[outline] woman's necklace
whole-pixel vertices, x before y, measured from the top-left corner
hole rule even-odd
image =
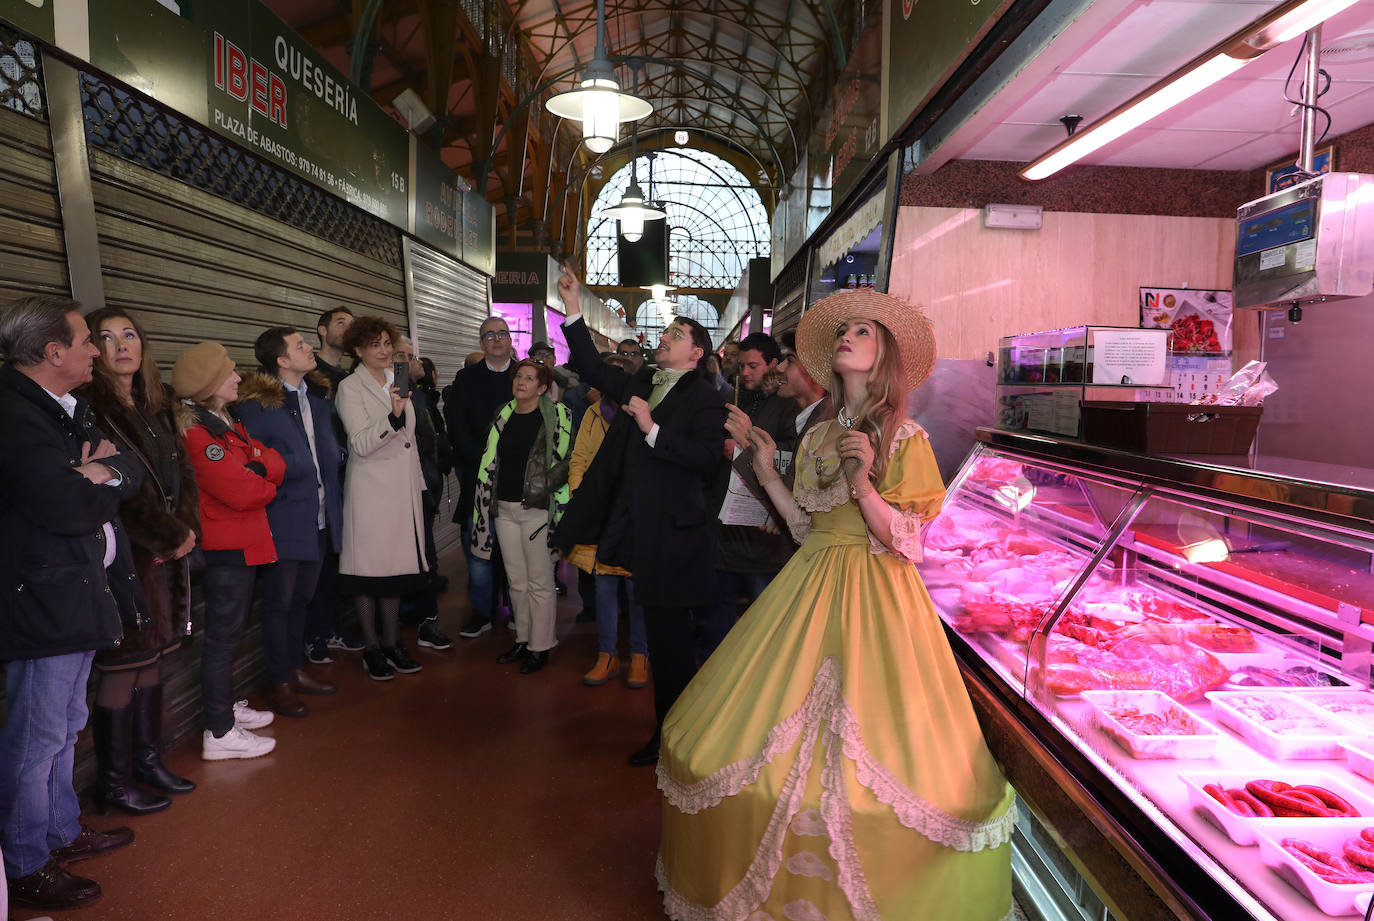
[[[841,406],[837,411],[836,420],[844,429],[852,429],[858,418],[847,415],[845,406]]]

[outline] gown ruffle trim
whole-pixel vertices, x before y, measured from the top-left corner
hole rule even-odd
[[[783,846],[788,826],[800,808],[817,741],[824,735],[825,756],[821,779],[821,815],[829,836],[829,853],[839,869],[837,881],[857,921],[877,921],[881,917],[869,889],[854,845],[851,809],[844,789],[843,758],[854,762],[857,780],[893,811],[900,824],[943,846],[966,852],[998,847],[1009,841],[1016,818],[1014,803],[999,817],[983,822],[972,822],[950,815],[912,792],[865,749],[857,716],[840,694],[839,663],[833,656],[825,658],[801,707],[769,732],[759,753],[731,764],[694,784],[682,784],[661,761],[658,770],[659,787],[669,804],[688,816],[713,807],[756,781],[762,769],[776,757],[802,743],[752,861],[743,878],[714,906],[702,906],[680,895],[671,886],[661,857],[656,872],[668,914],[678,921],[741,921],[766,900],[783,860]]]

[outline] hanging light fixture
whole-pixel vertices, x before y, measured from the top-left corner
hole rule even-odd
[[[635,122],[651,114],[654,108],[648,101],[634,94],[622,92],[606,52],[604,0],[596,0],[597,22],[596,45],[593,57],[584,70],[579,89],[560,93],[546,100],[546,107],[554,116],[582,122],[585,146],[593,152],[600,154],[610,149],[618,139],[619,124],[626,121]]]
[[[617,219],[620,223],[620,233],[629,242],[636,242],[642,238],[645,221],[666,219],[666,212],[645,202],[646,198],[637,181],[637,122],[632,127],[631,150],[631,180],[622,197],[620,204],[602,212],[603,216]],[[635,85],[637,90],[638,72],[636,68],[635,75]]]

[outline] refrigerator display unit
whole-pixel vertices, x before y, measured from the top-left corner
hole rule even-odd
[[[927,529],[921,573],[946,628],[992,749],[1021,797],[1023,822],[1014,844],[1019,898],[1045,918],[1249,918],[1290,921],[1363,914],[1374,892],[1374,848],[1374,695],[1369,690],[1374,631],[1374,472],[1287,461],[1149,457],[1058,439],[980,428],[978,443],[952,482],[942,513]]]

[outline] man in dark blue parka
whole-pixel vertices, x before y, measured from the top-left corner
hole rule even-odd
[[[304,670],[303,653],[307,613],[326,553],[341,551],[342,519],[341,470],[345,459],[332,422],[328,380],[315,372],[315,353],[299,332],[289,327],[273,327],[263,332],[255,342],[255,355],[262,369],[243,380],[234,412],[253,438],[278,451],[286,462],[286,477],[266,509],[278,560],[266,567],[261,619],[262,643],[272,689],[269,702],[279,715],[298,717],[308,713],[297,694],[327,695],[337,691],[334,685],[311,676]]]

